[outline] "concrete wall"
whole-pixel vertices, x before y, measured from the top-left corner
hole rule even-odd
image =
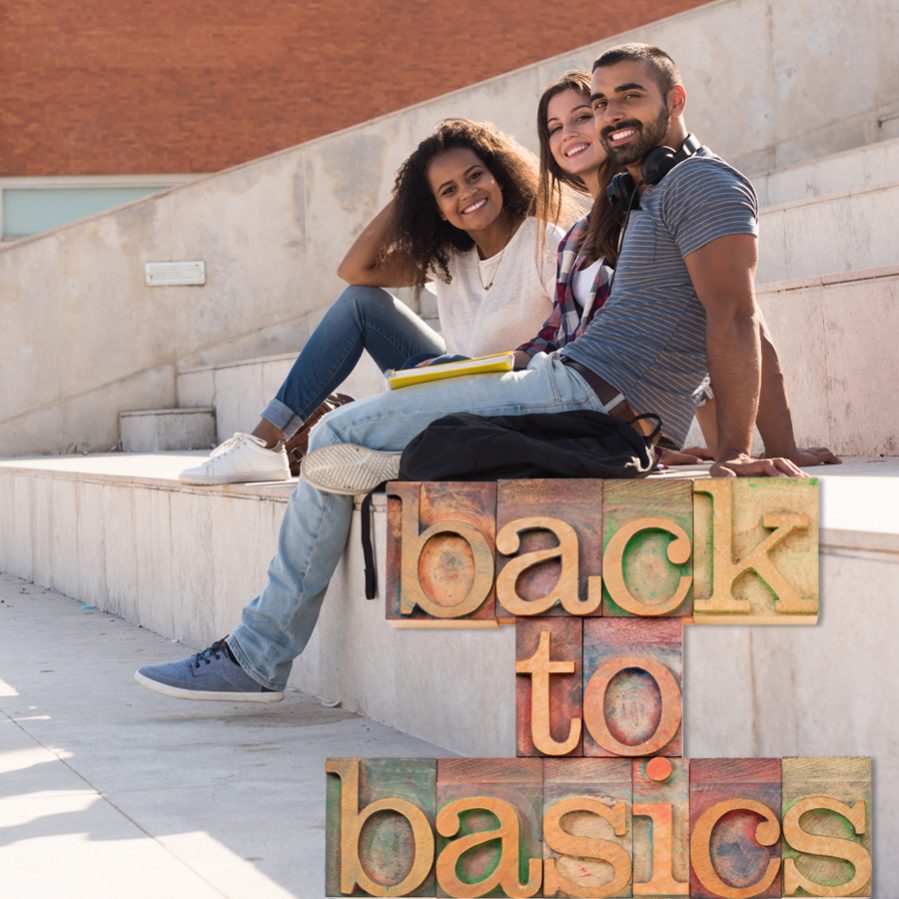
[[[688,122],[700,136],[747,171],[758,172],[899,134],[899,3],[893,0],[857,4],[842,0],[721,0],[679,16],[341,132],[61,230],[0,249],[0,378],[0,452],[13,454],[108,448],[117,442],[116,415],[123,410],[176,405],[178,369],[296,350],[340,287],[333,271],[350,237],[387,199],[395,167],[439,118],[460,114],[491,120],[533,145],[533,104],[543,84],[565,68],[588,65],[601,49],[624,38],[657,42],[680,60],[690,94]],[[209,279],[205,287],[146,288],[142,276],[145,261],[204,259]],[[865,60],[865,89],[858,90],[858,60]]]

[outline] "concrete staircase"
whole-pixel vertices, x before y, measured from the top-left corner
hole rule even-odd
[[[797,163],[799,139],[789,146],[790,164],[754,177],[762,206],[759,298],[784,363],[798,438],[855,457],[841,467],[816,471],[822,478],[822,618],[817,628],[694,628],[688,634],[687,752],[694,756],[869,754],[877,758],[877,794],[884,800],[899,792],[898,723],[882,713],[883,685],[899,681],[899,622],[894,613],[899,564],[899,396],[893,383],[899,327],[899,258],[894,237],[899,202],[899,139],[876,141]],[[177,475],[199,452],[16,458],[0,461],[0,570],[57,590],[197,648],[226,633],[263,581],[291,484],[196,488],[179,485]],[[393,630],[384,620],[383,603],[364,601],[358,516],[313,640],[295,667],[291,685],[467,755],[508,755],[514,745],[514,630]],[[251,301],[223,279],[226,267],[254,269],[247,283],[260,295],[288,275],[287,256],[251,260],[222,241],[219,294],[178,308],[192,339],[212,321],[226,332],[219,344],[186,341],[181,356],[148,355],[146,404],[161,391],[186,415],[206,416],[208,443],[251,428],[289,369],[302,340],[314,323],[316,303],[306,301],[300,326],[288,300],[279,296],[256,334]],[[329,195],[334,172],[310,150],[297,166],[283,154],[230,177],[237,184],[166,199],[164,222],[191,219],[196,234],[212,234],[220,206],[239,209],[242,233],[261,229],[267,244],[280,250],[290,244],[294,201],[306,209],[303,227],[325,246],[346,240],[346,228],[323,215],[345,197],[356,215],[373,214],[377,201],[342,183]],[[440,115],[460,110],[444,101],[409,113],[411,123],[390,119],[383,145],[397,152]],[[667,47],[666,35],[696,35],[699,22],[759,6],[758,0],[715,3],[651,37]],[[899,896],[899,875],[882,861],[899,841],[899,821],[882,818],[878,825],[879,891]],[[179,320],[160,312],[185,296],[171,292],[130,309],[126,330],[139,333],[142,320]],[[261,202],[250,225],[243,224],[244,199],[264,182],[281,198],[288,178],[296,189],[280,205]],[[133,236],[153,218],[136,207],[96,230]],[[538,69],[491,86],[488,91],[519,101],[524,86],[536,96]],[[218,250],[179,233],[166,246],[174,257],[213,258]],[[380,376],[366,360],[344,387],[359,397],[382,389]],[[322,249],[304,236],[301,278],[311,279]],[[164,447],[162,417],[131,444]],[[80,257],[92,234],[60,237],[61,251]],[[87,414],[109,404],[103,383],[76,408]],[[375,506],[375,538],[383,570],[384,511]],[[579,56],[538,71],[541,81],[584,59]],[[746,159],[779,158],[780,150],[752,147]],[[720,149],[712,120],[697,131]],[[38,293],[46,266],[28,262]],[[387,154],[378,163],[388,174],[398,161]],[[315,281],[317,303],[332,294]],[[87,324],[99,326],[100,306]],[[739,78],[749,69],[736,61]]]

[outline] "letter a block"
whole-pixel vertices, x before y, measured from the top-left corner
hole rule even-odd
[[[793,478],[739,479],[698,480],[694,484],[694,618],[697,624],[816,623],[818,613],[818,480]]]
[[[594,479],[499,481],[497,497],[497,590],[498,615],[519,616],[542,615],[599,615],[601,611],[601,552],[603,481]]]
[[[685,480],[666,481],[649,480],[640,482],[610,481],[605,486],[603,516],[603,616],[690,616],[692,612],[692,581],[693,503],[692,482]]]
[[[783,816],[784,896],[847,897],[871,897],[872,862],[871,857],[871,809],[872,791],[870,758],[836,757],[832,758],[784,758],[783,763]]]
[[[542,880],[542,844],[540,827],[542,816],[542,759],[439,759],[437,783],[437,895],[470,899],[483,896],[531,897],[538,894]]]
[[[436,482],[432,483],[394,482],[388,490],[387,553],[387,619],[494,619],[494,597],[496,484]]]
[[[633,760],[633,896],[657,899],[690,895],[689,848],[689,760],[663,757]]]
[[[781,897],[779,812],[781,801],[781,759],[690,759],[691,879],[691,896],[700,899],[739,899],[743,897]]]
[[[328,896],[382,896],[433,895],[435,846],[433,833],[436,790],[436,759],[328,759],[325,768],[327,774],[326,867],[326,891]]]
[[[621,756],[636,757],[652,755],[682,756],[682,664],[682,619],[594,618],[584,620],[584,684],[583,715],[587,733],[584,739],[584,756]]]
[[[545,855],[543,895],[547,897],[630,897],[632,840],[630,807],[632,788],[630,759],[545,759],[544,764],[544,825]]]
[[[548,617],[517,619],[516,626],[516,750],[518,756],[583,756],[581,704],[582,692],[582,620],[573,618]]]

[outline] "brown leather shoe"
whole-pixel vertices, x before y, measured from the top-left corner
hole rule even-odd
[[[310,416],[303,425],[286,443],[286,448],[291,476],[299,476],[301,462],[307,451],[310,430],[325,414],[343,405],[352,402],[355,398],[349,395],[338,393],[332,393],[325,400]]]

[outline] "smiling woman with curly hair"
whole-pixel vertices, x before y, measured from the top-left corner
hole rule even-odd
[[[182,472],[181,481],[195,485],[289,479],[288,449],[296,465],[309,428],[329,394],[346,379],[365,350],[382,370],[402,367],[405,361],[449,353],[470,356],[511,350],[538,330],[553,305],[556,250],[562,231],[554,222],[535,217],[538,176],[537,158],[493,126],[464,119],[448,119],[423,141],[398,169],[392,199],[355,240],[337,270],[350,285],[331,306],[307,342],[284,383],[251,434],[235,434],[200,465]],[[441,330],[438,334],[406,305],[383,288],[414,287],[417,291],[433,280]]]

